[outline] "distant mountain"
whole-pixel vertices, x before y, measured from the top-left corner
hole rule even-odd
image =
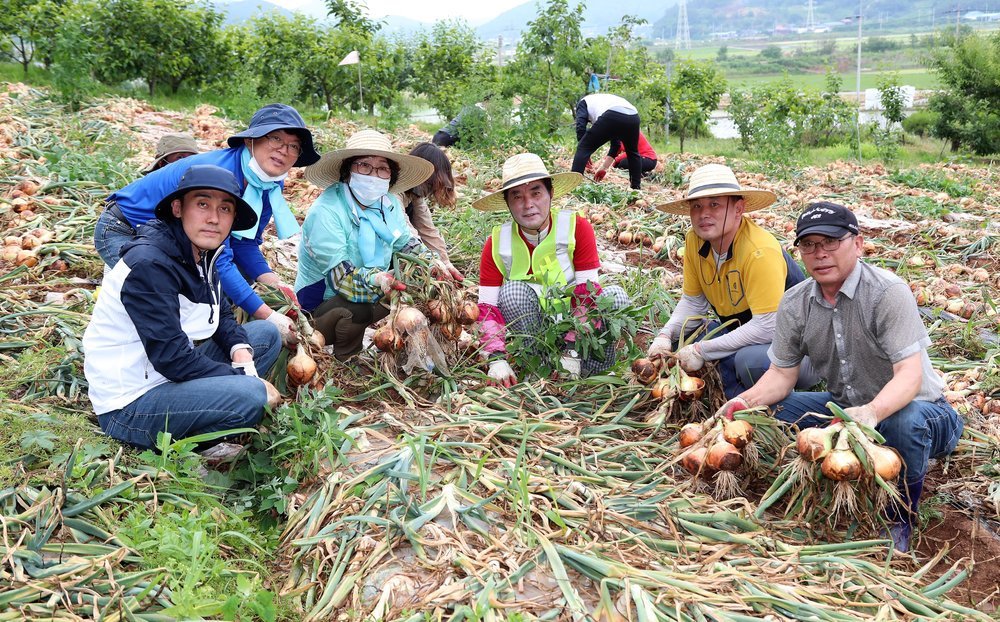
[[[429,30],[433,25],[432,23],[420,21],[400,16],[391,15],[378,19],[384,24],[379,32],[386,35],[399,34],[404,36],[422,30]]]
[[[691,39],[702,40],[720,36],[742,36],[765,35],[775,32],[793,32],[806,26],[808,0],[701,0],[686,4]],[[877,34],[875,29],[905,27],[916,29],[925,28],[929,30],[933,22],[939,24],[948,19],[954,19],[954,12],[948,13],[951,8],[938,0],[871,0],[865,4],[864,26],[867,34]],[[827,29],[840,26],[856,28],[854,18],[858,10],[857,2],[845,2],[841,0],[813,0],[814,21],[817,27]],[[654,23],[653,31],[657,37],[673,38],[676,34],[678,11],[673,8]]]
[[[652,24],[664,17],[666,12],[676,6],[677,0],[665,0],[661,2],[650,2],[646,0],[617,0],[613,2],[605,0],[593,0],[585,6],[583,30],[585,35],[592,36],[606,34],[609,29],[619,24],[623,15],[631,15],[648,20],[650,26],[636,30],[638,34],[643,34],[643,30],[652,31]],[[535,19],[539,8],[536,1],[532,0],[507,11],[477,28],[477,33],[482,39],[493,40],[502,35],[505,41],[512,42],[520,38],[521,31],[527,27],[527,23]],[[574,7],[575,3],[571,0],[570,5]]]
[[[215,2],[216,9],[222,12],[226,15],[224,24],[238,24],[246,22],[252,17],[265,13],[275,11],[287,18],[293,17],[294,13],[266,0],[237,0],[233,2]]]

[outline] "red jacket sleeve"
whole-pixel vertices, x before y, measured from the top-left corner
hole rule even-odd
[[[500,287],[503,283],[503,275],[495,263],[492,252],[492,236],[489,236],[485,244],[481,255],[480,268],[480,274],[479,287]]]
[[[574,269],[577,271],[597,269],[600,268],[600,262],[597,247],[595,234],[592,225],[583,217],[577,214],[575,236],[575,248],[573,257]]]

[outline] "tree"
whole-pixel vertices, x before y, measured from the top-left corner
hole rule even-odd
[[[934,51],[930,59],[930,67],[938,76],[945,88],[930,97],[929,108],[938,114],[932,132],[937,137],[950,141],[953,151],[965,146],[977,154],[983,155],[1000,152],[1000,61],[1000,32],[989,35],[968,34],[945,37],[945,46]]]
[[[716,59],[719,63],[724,62],[728,59],[728,46],[724,44],[724,45],[720,46],[717,52]]]
[[[680,144],[680,151],[683,152],[685,140],[689,133],[695,133],[704,127],[712,112],[717,108],[722,95],[728,86],[725,78],[714,63],[709,61],[697,62],[688,60],[676,62],[674,69],[674,75],[670,91],[671,125],[677,133]]]
[[[191,4],[182,0],[110,0],[96,16],[95,25],[104,42],[97,75],[105,82],[111,83],[140,78],[145,80],[150,96],[154,95],[158,86],[166,84],[176,91],[184,81],[204,83],[221,60],[222,51],[219,45],[223,15],[208,4]]]
[[[413,56],[414,80],[412,86],[416,92],[427,96],[432,106],[448,119],[454,117],[464,105],[469,104],[467,91],[480,91],[483,79],[491,73],[492,64],[482,57],[487,54],[472,28],[463,22],[438,21],[432,28],[430,33],[422,32],[416,39]],[[477,100],[484,93],[476,92],[474,96]]]
[[[24,75],[27,76],[30,65],[38,58],[48,67],[51,62],[52,46],[57,35],[65,0],[7,0],[0,14],[0,34],[8,39],[10,48],[6,53],[13,61],[21,64]]]
[[[588,65],[593,67],[581,53],[584,41],[582,29],[584,7],[582,3],[570,8],[568,0],[549,0],[533,21],[529,22],[518,45],[517,57],[510,71],[519,77],[522,93],[542,100],[545,113],[559,115],[559,110],[572,110],[580,96],[585,92],[587,76],[585,70]],[[539,65],[544,69],[539,72]]]
[[[764,47],[760,52],[760,57],[770,60],[777,60],[781,59],[783,55],[781,47],[777,45],[771,45]]]
[[[335,19],[338,26],[352,29],[371,38],[382,28],[382,22],[370,19],[365,14],[366,7],[363,1],[357,0],[325,0],[329,16]]]

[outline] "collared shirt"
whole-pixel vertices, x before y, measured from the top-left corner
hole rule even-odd
[[[769,353],[772,363],[781,368],[796,367],[806,355],[818,373],[825,381],[834,401],[855,407],[870,402],[893,377],[893,365],[916,353],[920,353],[922,370],[921,385],[915,400],[933,401],[941,397],[944,384],[931,365],[927,352],[930,340],[919,314],[914,298],[906,283],[889,271],[859,261],[844,283],[833,306],[825,300],[817,283],[811,278],[786,291],[778,310],[776,331]]]
[[[780,246],[775,237],[747,218],[743,216],[736,235],[724,259],[717,258],[711,249],[710,243],[702,239],[691,228],[686,235],[683,277],[683,293],[692,297],[704,295],[722,322],[735,318],[741,324],[746,324],[753,316],[776,311],[786,287],[787,266]]]

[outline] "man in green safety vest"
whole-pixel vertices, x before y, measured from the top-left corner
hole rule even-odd
[[[629,304],[628,296],[620,286],[601,287],[598,282],[599,260],[594,231],[589,222],[571,209],[552,209],[552,201],[566,194],[583,180],[579,173],[549,173],[541,159],[535,154],[526,153],[513,156],[504,162],[500,190],[475,201],[472,206],[484,212],[507,208],[513,220],[494,228],[482,251],[480,267],[479,300],[482,349],[489,358],[489,376],[492,383],[508,388],[518,380],[507,359],[506,344],[507,330],[524,335],[537,335],[543,330],[545,314],[571,313],[599,327],[601,319],[587,316],[596,307],[596,296],[612,296],[616,310]],[[588,375],[608,369],[615,362],[615,343],[609,342],[599,358],[580,359],[572,348],[576,336],[571,331],[565,338],[569,346],[560,363],[571,376]],[[551,298],[547,295],[553,288],[566,289],[570,285],[573,289],[569,299]]]

